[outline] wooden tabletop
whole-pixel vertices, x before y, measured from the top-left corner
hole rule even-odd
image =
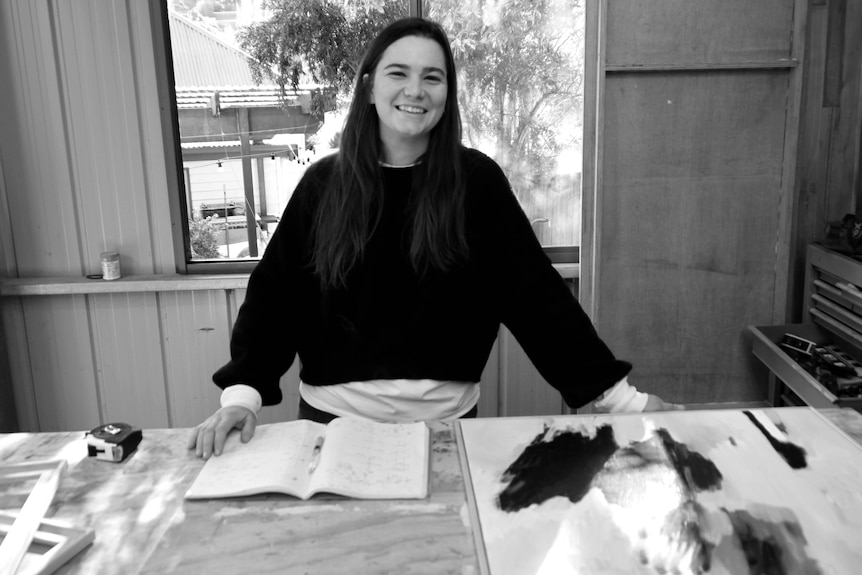
[[[95,542],[56,573],[60,574],[211,573],[356,573],[359,565],[362,573],[474,573],[476,563],[463,482],[452,424],[431,422],[432,451],[430,496],[424,500],[364,501],[328,498],[303,501],[277,495],[206,501],[184,501],[182,497],[204,463],[185,449],[190,429],[143,429],[143,440],[134,455],[120,464],[88,458],[84,432],[0,434],[0,461],[10,463],[64,458],[69,464],[48,516],[95,530]],[[20,509],[29,491],[21,484],[0,485],[0,509]]]
[[[56,572],[60,574],[269,573],[420,573],[472,575],[478,572],[463,481],[452,424],[429,423],[432,433],[431,491],[426,500],[366,501],[339,499],[298,500],[284,496],[264,496],[212,501],[183,501],[183,495],[204,463],[185,449],[189,429],[143,430],[143,441],[131,459],[119,464],[87,458],[84,432],[0,434],[0,462],[9,463],[63,458],[69,464],[48,516],[96,531],[94,543]],[[822,413],[862,445],[862,416],[851,409],[821,409]],[[0,485],[0,509],[17,509],[22,505],[28,491],[15,483]]]

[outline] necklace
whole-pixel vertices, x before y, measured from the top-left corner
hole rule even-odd
[[[382,161],[378,161],[379,165],[383,167],[390,168],[408,168],[413,167],[419,164],[421,162],[415,162],[410,164],[402,165],[395,165],[387,163]]]

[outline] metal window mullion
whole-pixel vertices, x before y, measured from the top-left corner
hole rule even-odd
[[[409,0],[409,15],[412,17],[425,17],[424,12],[423,0]]]

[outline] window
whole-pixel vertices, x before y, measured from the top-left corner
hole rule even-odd
[[[465,144],[488,153],[504,167],[539,239],[556,261],[577,261],[577,247],[580,242],[580,178],[584,19],[583,0],[468,2],[456,0],[282,0],[274,2],[255,0],[164,0],[163,15],[168,30],[173,83],[170,90],[177,132],[180,190],[177,200],[187,271],[211,272],[219,268],[247,271],[261,255],[295,186],[309,164],[336,148],[344,111],[348,106],[354,66],[361,56],[363,46],[386,22],[422,10],[425,16],[442,24],[449,35],[457,62]],[[287,30],[303,32],[289,36]]]
[[[577,261],[581,230],[581,190],[583,122],[584,35],[585,23],[584,0],[504,0],[498,1],[426,0],[428,18],[439,22],[449,35],[457,65],[465,144],[483,151],[496,160],[504,170],[540,241],[555,261]]]

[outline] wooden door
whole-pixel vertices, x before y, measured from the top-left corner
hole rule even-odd
[[[786,312],[787,273],[793,220],[795,159],[801,85],[801,68],[807,1],[775,0],[754,2],[718,0],[597,0],[589,4],[585,141],[584,227],[580,300],[615,353],[636,365],[629,381],[644,390],[678,402],[752,401],[766,398],[765,379],[751,356],[747,325],[783,323]]]

